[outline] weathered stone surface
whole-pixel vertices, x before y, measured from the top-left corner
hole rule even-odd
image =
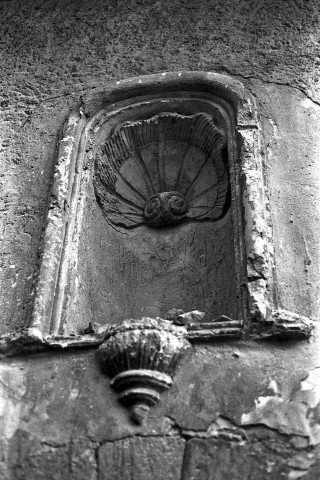
[[[187,443],[182,476],[182,480],[222,480],[226,479],[239,480],[274,480],[282,478],[286,478],[290,479],[299,478],[296,473],[303,475],[305,474],[303,460],[307,460],[307,455],[300,459],[300,469],[291,468],[287,449],[273,441],[273,448],[268,449],[267,444],[262,442],[250,443],[240,443],[212,440],[193,439]]]
[[[313,465],[312,464],[311,468],[304,472],[304,475],[303,480],[318,480],[320,476],[320,461],[318,461]],[[295,477],[298,478],[300,477]]]
[[[248,425],[263,424],[273,429],[285,434],[296,434],[309,439],[309,445],[315,445],[320,443],[320,426],[317,421],[320,402],[320,366],[309,372],[299,385],[299,389],[295,388],[291,391],[282,390],[275,380],[269,384],[270,395],[260,396],[256,401],[255,408],[251,411],[242,415],[241,421],[242,425]]]
[[[237,457],[231,455],[233,442],[245,440],[258,443],[264,438],[267,446],[273,442],[268,433],[272,427],[279,437],[277,441],[280,449],[286,435],[286,451],[292,455],[297,451],[309,451],[310,445],[318,443],[318,419],[319,402],[317,387],[317,343],[248,343],[234,341],[228,344],[218,343],[213,346],[196,346],[189,357],[184,360],[176,373],[173,386],[161,396],[159,403],[152,409],[145,425],[137,425],[131,421],[126,410],[119,404],[107,378],[101,370],[94,351],[54,352],[47,354],[40,353],[20,359],[6,360],[1,369],[1,404],[3,408],[0,419],[3,445],[1,463],[6,476],[10,470],[20,480],[25,469],[49,476],[44,469],[45,464],[56,473],[60,470],[66,479],[87,479],[94,480],[95,453],[100,445],[108,450],[108,462],[112,462],[112,444],[116,441],[118,456],[122,448],[129,452],[145,448],[139,440],[166,442],[168,446],[180,441],[176,435],[182,433],[187,438],[196,436],[228,438],[231,445],[223,444],[235,462]],[[238,451],[241,467],[246,475],[243,457],[248,458],[244,447]],[[288,371],[288,364],[292,365],[292,352],[299,367]],[[153,443],[148,455],[157,449]],[[263,400],[270,400],[269,405]]]
[[[146,425],[141,427],[130,420],[127,410],[118,403],[117,396],[110,386],[110,381],[102,371],[95,351],[70,353],[64,352],[59,354],[47,355],[40,354],[26,357],[28,365],[20,362],[9,362],[6,368],[2,367],[2,373],[0,380],[2,387],[0,391],[1,396],[0,427],[5,445],[9,442],[12,446],[16,441],[14,436],[21,426],[30,435],[35,437],[41,431],[41,439],[51,444],[68,444],[74,439],[85,438],[95,443],[127,437],[135,434],[146,435],[176,435],[176,430],[171,420],[153,412]]]
[[[284,308],[315,319],[319,319],[318,306],[320,269],[319,264],[320,243],[317,229],[320,200],[319,193],[320,177],[319,173],[320,143],[320,135],[317,126],[320,119],[320,107],[302,94],[284,86],[264,85],[258,81],[252,81],[252,89],[258,93],[263,114],[262,123],[268,145],[266,171],[275,244],[275,251],[277,262],[281,266],[278,276],[278,293]]]
[[[85,437],[96,443],[120,439],[134,435],[175,435],[178,428],[206,433],[220,416],[226,418],[235,426],[244,424],[243,415],[250,416],[250,426],[255,423],[277,428],[287,434],[315,435],[317,431],[317,359],[318,351],[317,342],[296,344],[284,342],[271,343],[239,342],[230,340],[212,345],[195,346],[178,367],[172,387],[161,395],[159,403],[152,409],[146,426],[138,426],[131,422],[125,409],[118,403],[117,398],[110,385],[110,381],[101,370],[95,350],[87,351],[40,353],[20,359],[6,360],[1,369],[1,402],[3,409],[0,416],[3,439],[9,441],[21,426],[31,435],[41,432],[43,438],[52,443],[68,443],[72,438]],[[272,425],[260,420],[267,416],[254,414],[259,397],[272,398],[277,401],[278,406],[269,419]],[[295,415],[282,415],[286,423],[279,422],[277,415],[286,408],[299,411],[299,424],[304,426],[304,430],[298,430]],[[292,366],[293,354],[297,367],[288,371],[288,364]],[[309,408],[303,406],[306,398],[310,400]],[[310,385],[310,391],[303,391],[304,386]],[[10,395],[11,389],[15,390],[15,396]],[[12,411],[10,417],[5,414]]]
[[[117,480],[120,478],[124,480],[148,480],[152,479],[163,480],[176,480],[181,478],[181,474],[185,441],[177,437],[170,438],[170,437],[155,438],[149,437],[144,438],[137,437],[118,441],[112,443],[108,442],[99,448],[99,480]]]
[[[24,480],[28,478],[35,480],[62,480],[62,478],[70,478],[69,457],[66,444],[47,443],[36,436],[28,435],[28,433],[22,430],[18,430],[15,435],[12,443],[12,447],[9,458],[10,472],[15,480]]]
[[[145,226],[131,232],[125,235],[109,227],[96,203],[93,193],[90,192],[86,207],[86,215],[79,255],[83,260],[79,264],[80,278],[87,278],[87,284],[80,283],[77,302],[71,314],[67,331],[76,332],[79,326],[85,327],[82,321],[117,322],[121,319],[144,316],[164,316],[168,309],[175,307],[182,308],[186,311],[198,308],[210,312],[209,317],[222,313],[236,316],[234,274],[235,268],[233,254],[233,232],[229,215],[213,227],[209,224],[186,224],[172,230],[169,235],[165,229],[157,235]]]
[[[299,434],[308,436],[308,442],[313,443],[313,436],[318,434],[318,426],[308,422],[317,413],[318,384],[316,372],[317,362],[315,358],[309,364],[309,360],[317,353],[308,342],[298,347],[295,343],[261,343],[257,345],[230,341],[228,345],[223,343],[195,348],[193,354],[183,364],[176,375],[174,384],[168,393],[164,413],[175,420],[179,426],[187,430],[206,431],[218,416],[226,417],[236,425],[241,425],[242,416],[254,410],[260,396],[276,396],[280,408],[268,411],[273,419],[273,426],[283,432],[290,434]],[[297,416],[292,414],[279,413],[286,408],[291,412],[295,409],[299,414],[299,423],[304,432],[298,431]],[[310,373],[313,381],[309,386],[311,391],[303,393],[304,381]],[[292,365],[294,351],[296,366],[289,374],[288,365]],[[310,397],[313,407],[304,404],[305,400]],[[273,388],[278,388],[276,395]],[[317,344],[313,342],[315,350]]]
[[[80,437],[66,443],[51,442],[38,435],[31,435],[22,430],[17,430],[12,442],[7,463],[9,467],[6,476],[2,476],[1,479],[25,480],[26,478],[34,480],[78,480],[82,479],[93,480],[97,480],[96,446],[86,438]]]
[[[97,468],[96,451],[98,447],[86,438],[81,437],[73,440],[70,447],[69,451],[70,459],[70,472],[68,478],[71,480],[78,480],[82,479],[91,480],[98,480],[97,473]]]

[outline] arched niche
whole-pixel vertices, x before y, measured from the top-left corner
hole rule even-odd
[[[277,304],[271,222],[263,175],[258,110],[253,97],[238,81],[218,74],[198,72],[177,73],[145,76],[119,82],[92,91],[83,97],[81,106],[66,120],[60,140],[42,256],[42,260],[30,328],[30,336],[52,339],[62,335],[71,344],[98,343],[105,324],[116,324],[127,318],[162,317],[173,308],[204,311],[206,317],[197,325],[190,325],[190,338],[208,338],[222,336],[237,336],[269,330],[270,335],[295,331],[304,336],[309,335],[311,328],[307,320],[285,311],[278,310]],[[101,325],[96,330],[87,328],[89,323]]]

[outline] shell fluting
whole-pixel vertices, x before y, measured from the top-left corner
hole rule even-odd
[[[146,370],[155,370],[170,376],[174,371],[179,360],[189,346],[188,342],[185,340],[186,332],[184,328],[174,326],[169,321],[158,319],[145,318],[140,320],[128,320],[111,328],[105,341],[99,350],[99,355],[103,365],[104,370],[110,378],[114,378],[118,374],[131,370],[145,369]]]
[[[126,123],[120,126],[98,150],[95,163],[94,186],[97,199],[107,220],[113,224],[127,228],[133,228],[145,224],[156,228],[174,225],[186,221],[214,221],[222,217],[226,209],[229,186],[228,174],[222,155],[222,151],[226,144],[226,133],[217,127],[207,114],[201,113],[187,116],[174,113],[162,113],[149,119]]]

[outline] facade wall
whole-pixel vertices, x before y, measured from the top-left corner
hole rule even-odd
[[[110,81],[165,71],[203,70],[227,74],[241,81],[257,99],[260,112],[265,178],[268,189],[276,254],[278,295],[281,307],[318,321],[319,306],[320,142],[319,124],[320,116],[320,8],[317,1],[189,0],[133,1],[14,1],[0,2],[1,32],[1,84],[0,88],[1,122],[1,198],[0,317],[1,333],[22,328],[28,320],[32,307],[33,289],[37,279],[38,261],[59,132],[66,117],[85,93]],[[144,478],[198,480],[269,478],[319,478],[320,463],[318,450],[320,441],[319,410],[319,343],[316,330],[310,341],[263,342],[245,341],[198,346],[179,369],[174,385],[153,411],[146,427],[133,426],[118,403],[99,367],[94,350],[44,352],[1,359],[1,434],[0,478],[9,479],[89,479]]]

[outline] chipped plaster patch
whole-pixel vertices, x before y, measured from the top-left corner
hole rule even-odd
[[[318,368],[311,371],[306,379],[301,382],[301,392],[308,392],[309,394],[309,404],[310,408],[315,408],[320,402],[320,368]]]
[[[290,480],[294,480],[303,477],[307,472],[305,471],[297,470],[293,470],[289,472],[288,479]]]
[[[19,426],[21,410],[22,406],[21,399],[25,395],[26,391],[24,372],[17,367],[11,367],[2,365],[0,368],[0,434],[1,438],[11,438]]]
[[[301,102],[301,106],[307,109],[309,108],[313,108],[313,109],[315,108],[315,104],[314,103],[311,99],[307,98],[304,98]]]
[[[268,387],[271,390],[276,394],[280,393],[279,392],[279,390],[277,382],[273,379],[270,382],[270,383]]]
[[[260,396],[255,402],[255,407],[251,412],[243,414],[241,418],[241,425],[263,424],[284,434],[291,435],[299,435],[309,438],[309,445],[315,445],[320,443],[320,424],[316,422],[318,416],[317,412],[320,408],[320,366],[309,372],[306,378],[301,381],[299,390],[286,392],[281,393],[281,388],[273,379],[268,387],[276,394],[271,396]]]

